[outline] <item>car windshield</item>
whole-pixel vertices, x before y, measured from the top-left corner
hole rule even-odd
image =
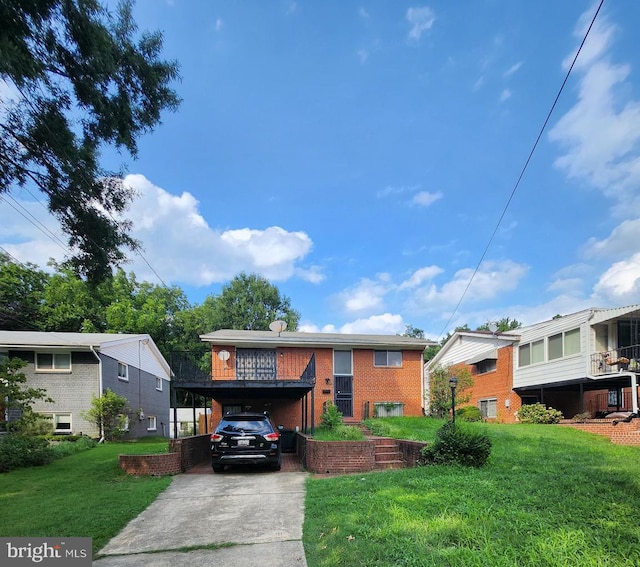
[[[270,433],[272,430],[267,420],[256,420],[249,419],[245,420],[223,421],[218,427],[217,432],[235,435],[243,433],[248,433],[261,434]]]

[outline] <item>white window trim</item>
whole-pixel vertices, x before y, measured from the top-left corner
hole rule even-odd
[[[156,390],[159,391],[163,391],[163,382],[162,378],[158,377],[156,377]]]
[[[117,375],[118,379],[125,382],[129,382],[129,378],[128,373],[129,368],[128,364],[119,361],[118,364],[117,371]],[[120,367],[123,366],[125,370],[125,376],[121,376],[120,373]]]
[[[36,351],[35,354],[34,364],[35,372],[40,373],[72,373],[72,357],[70,351],[62,351],[58,352],[48,351]],[[38,364],[38,357],[41,355],[52,355],[52,368],[40,368]],[[56,355],[69,355],[69,366],[66,368],[56,368]]]
[[[152,415],[153,416],[147,416],[148,422],[147,431],[157,431],[157,417]]]
[[[61,411],[59,412],[39,412],[43,415],[51,418],[51,422],[54,433],[72,434],[73,428],[73,416],[72,412],[66,411]],[[60,415],[69,416],[69,429],[59,429],[56,427],[57,423],[56,416]]]
[[[491,397],[489,398],[483,398],[478,400],[478,407],[481,411],[481,403],[483,402],[487,402],[487,410],[489,407],[489,402],[494,402],[495,406],[495,415],[490,416],[488,410],[486,416],[481,416],[487,419],[496,419],[498,416],[498,409],[497,398],[495,397]]]

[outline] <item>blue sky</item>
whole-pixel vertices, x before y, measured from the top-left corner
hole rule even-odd
[[[126,215],[134,222],[133,235],[144,243],[144,255],[165,283],[179,285],[196,304],[242,271],[260,273],[275,284],[301,314],[301,331],[399,333],[412,324],[434,339],[464,323],[472,327],[507,316],[528,324],[585,308],[640,304],[640,37],[637,33],[640,4],[629,0],[605,2],[523,178],[469,287],[469,281],[482,257],[597,5],[587,1],[537,2],[503,0],[410,2],[139,0],[133,11],[140,28],[164,32],[166,57],[180,62],[182,79],[175,87],[184,101],[177,113],[165,115],[161,126],[141,140],[136,162],[107,150],[103,158],[108,167],[127,166],[129,183],[141,194]],[[48,257],[63,258],[62,249],[0,201],[0,245],[18,259],[45,266]],[[17,190],[11,195],[54,229],[56,224],[28,194]],[[124,267],[156,284],[161,283],[139,257]]]

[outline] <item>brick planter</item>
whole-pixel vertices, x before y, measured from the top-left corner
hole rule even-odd
[[[165,453],[161,454],[139,455],[119,455],[119,462],[120,468],[130,475],[143,476],[160,476],[177,474],[181,472],[181,462],[180,453]]]

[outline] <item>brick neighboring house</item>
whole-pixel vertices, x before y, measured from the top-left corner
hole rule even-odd
[[[319,425],[325,404],[333,401],[347,421],[357,421],[375,415],[423,415],[424,395],[422,378],[423,352],[432,341],[399,336],[258,331],[221,330],[201,336],[202,340],[211,345],[212,359],[211,375],[190,374],[181,363],[173,365],[176,375],[174,386],[212,399],[212,421],[214,425],[226,411],[268,411],[275,423],[289,429],[299,428],[304,431]]]
[[[625,307],[608,309],[591,308],[505,333],[492,333],[485,331],[464,331],[454,333],[436,356],[426,364],[425,373],[428,388],[429,371],[437,366],[448,367],[466,366],[471,372],[475,379],[470,403],[479,407],[484,417],[507,423],[517,421],[517,412],[523,404],[539,402],[561,411],[566,418],[587,412],[593,417],[601,417],[612,411],[626,411],[638,413],[638,376],[640,372],[640,304]]]
[[[149,335],[13,331],[0,331],[0,356],[19,357],[28,364],[20,371],[27,377],[27,387],[44,388],[54,403],[38,401],[32,406],[36,412],[51,416],[55,432],[61,434],[84,434],[96,437],[100,434],[95,425],[81,417],[91,406],[91,399],[109,389],[126,398],[133,413],[129,420],[129,437],[133,438],[151,435],[169,436],[169,405],[171,369]]]

